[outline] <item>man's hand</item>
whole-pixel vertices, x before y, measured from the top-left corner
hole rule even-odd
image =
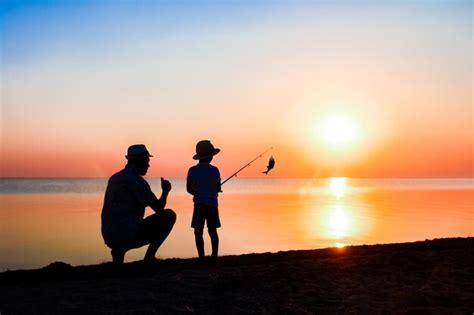
[[[161,185],[163,192],[167,194],[171,189],[172,188],[171,183],[167,180],[166,180],[161,177]]]
[[[164,210],[166,205],[167,201],[168,194],[172,187],[171,188],[171,183],[167,180],[166,180],[161,177],[161,181],[162,193],[160,199],[158,199],[150,205],[153,210],[158,213]]]

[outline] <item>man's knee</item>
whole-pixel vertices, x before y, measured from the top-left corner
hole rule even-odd
[[[166,209],[164,210],[164,214],[166,218],[166,220],[170,223],[168,224],[174,225],[177,217],[175,212],[171,209]]]
[[[203,234],[203,229],[195,228],[194,231],[195,236],[202,236]]]

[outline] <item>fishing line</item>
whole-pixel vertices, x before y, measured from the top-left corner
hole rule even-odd
[[[238,173],[247,167],[256,160],[262,157],[264,154],[273,149],[273,147],[271,147],[265,151],[252,160],[246,164],[241,168],[226,179],[221,183],[221,186],[226,182],[237,175]]]

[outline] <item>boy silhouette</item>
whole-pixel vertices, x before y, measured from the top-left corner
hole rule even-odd
[[[196,153],[193,157],[194,160],[199,160],[198,164],[190,168],[187,175],[187,185],[186,183],[187,192],[193,195],[194,208],[191,227],[194,228],[195,242],[199,258],[203,260],[205,256],[203,235],[204,223],[207,222],[208,233],[211,239],[212,251],[211,258],[216,259],[218,255],[219,240],[217,230],[221,225],[218,210],[218,194],[221,190],[220,177],[220,173],[218,168],[209,163],[213,160],[213,156],[219,153],[220,149],[214,147],[209,140],[202,140],[197,143],[196,148]]]

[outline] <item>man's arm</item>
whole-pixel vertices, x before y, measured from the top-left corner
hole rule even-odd
[[[170,182],[161,178],[161,182],[162,192],[161,197],[152,203],[150,206],[155,212],[158,212],[163,211],[166,205],[168,195],[172,187]]]

